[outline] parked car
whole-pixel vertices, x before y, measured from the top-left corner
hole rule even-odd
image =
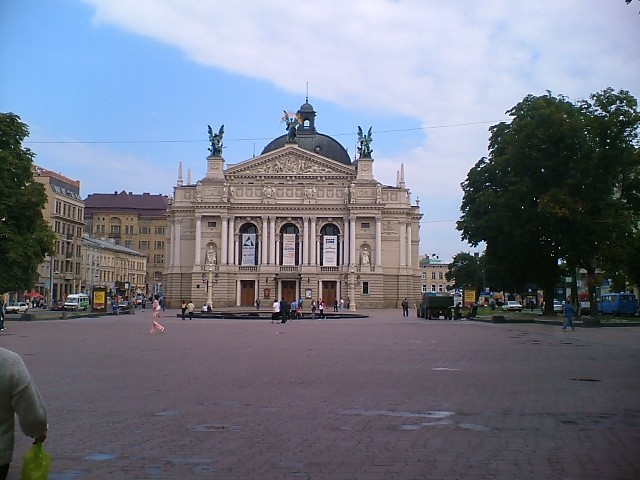
[[[64,302],[63,300],[59,300],[57,301],[53,301],[51,308],[51,310],[56,311],[60,311],[64,310]]]
[[[502,305],[502,310],[505,311],[514,311],[521,312],[523,309],[523,307],[519,302],[515,301],[508,301],[508,302]]]
[[[28,312],[29,308],[28,304],[24,302],[14,302],[8,305],[7,305],[5,309],[6,313],[24,313]]]
[[[559,301],[555,300],[553,302],[553,311],[556,313],[562,313],[564,309],[563,303]]]

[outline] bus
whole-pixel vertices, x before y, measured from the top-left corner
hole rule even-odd
[[[638,302],[636,296],[631,293],[611,293],[602,295],[601,299],[598,305],[599,312],[602,314],[612,314],[616,316],[627,315],[635,315],[638,310]]]
[[[64,310],[74,310],[76,311],[81,310],[88,310],[89,306],[89,299],[88,295],[80,293],[81,294],[69,294],[66,299],[64,303]]]

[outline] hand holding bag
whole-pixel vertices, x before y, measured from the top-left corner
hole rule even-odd
[[[33,445],[24,456],[21,480],[47,480],[50,468],[51,456],[44,451],[43,444],[40,442]]]

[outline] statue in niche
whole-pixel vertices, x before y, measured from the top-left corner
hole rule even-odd
[[[377,184],[376,189],[376,203],[380,203],[381,201],[381,188],[380,184]]]
[[[206,264],[209,265],[216,265],[217,263],[217,255],[213,247],[211,246],[210,246],[206,254]]]
[[[283,109],[284,114],[281,120],[286,123],[287,139],[286,143],[296,143],[296,132],[297,126],[302,123],[297,115],[298,114],[294,114]]]
[[[272,198],[274,194],[274,190],[272,186],[267,185],[263,187],[263,197],[266,198]]]
[[[355,203],[356,199],[356,188],[354,183],[351,183],[349,187],[349,195],[350,203]]]
[[[317,191],[315,186],[307,186],[305,189],[305,197],[310,198],[316,197]]]
[[[372,152],[373,151],[370,146],[372,142],[372,127],[369,128],[368,132],[365,136],[362,129],[359,125],[358,128],[358,139],[359,145],[357,149],[359,154],[359,158],[371,158]]]
[[[199,183],[196,185],[196,189],[195,198],[197,202],[201,202],[202,200],[202,185],[203,184]]]
[[[370,257],[368,249],[364,249],[361,254],[361,265],[370,265]]]
[[[218,133],[213,133],[212,127],[208,124],[208,128],[209,140],[212,146],[208,150],[211,152],[211,156],[218,157],[222,156],[222,151],[223,147],[222,140],[224,133],[224,125],[221,125],[220,129],[219,129]]]

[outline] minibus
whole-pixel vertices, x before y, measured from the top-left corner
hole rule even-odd
[[[64,310],[74,310],[76,311],[81,310],[88,310],[89,306],[89,299],[88,295],[80,293],[81,294],[69,294],[66,299],[64,303]]]
[[[635,315],[638,310],[638,302],[636,296],[631,293],[611,293],[602,295],[600,302],[598,303],[598,307],[601,314],[612,314],[617,316],[624,315]]]

